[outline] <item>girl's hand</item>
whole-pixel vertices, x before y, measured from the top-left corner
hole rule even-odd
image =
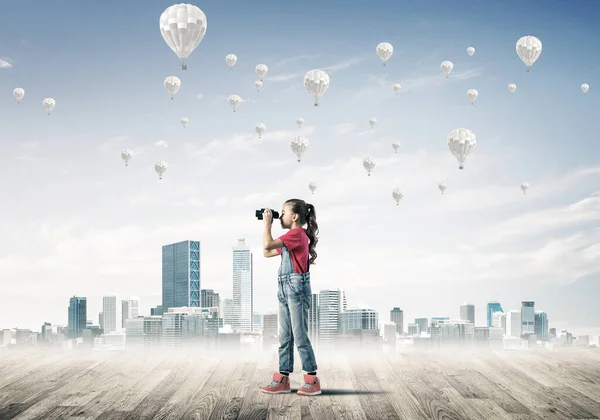
[[[269,208],[265,208],[263,215],[264,226],[267,227],[271,227],[273,219],[272,216],[273,216],[271,211]]]

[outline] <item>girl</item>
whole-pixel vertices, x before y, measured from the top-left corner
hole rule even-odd
[[[316,248],[318,228],[314,206],[299,199],[290,199],[285,202],[281,211],[280,220],[282,229],[290,229],[287,233],[274,240],[271,233],[272,221],[272,212],[267,208],[263,214],[264,227],[263,242],[265,257],[282,256],[278,276],[279,321],[280,326],[279,341],[279,372],[274,373],[271,384],[260,389],[265,393],[274,394],[291,392],[289,374],[293,371],[294,341],[295,339],[304,372],[304,385],[296,393],[303,395],[316,395],[321,394],[320,382],[317,376],[317,366],[312,346],[308,336],[308,315],[312,296],[309,267],[317,258]],[[306,224],[307,228],[301,228]]]

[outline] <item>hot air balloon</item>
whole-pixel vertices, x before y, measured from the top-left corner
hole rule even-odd
[[[398,151],[401,146],[401,143],[400,142],[396,142],[392,143],[392,145],[393,148],[395,153],[397,154]]]
[[[25,94],[25,93],[24,89],[18,87],[13,90],[13,95],[15,99],[16,99],[19,104],[21,100],[22,100]]]
[[[475,48],[473,47],[468,47],[467,50],[467,52],[469,56],[473,56],[475,52]]]
[[[395,188],[392,192],[392,197],[396,202],[398,206],[400,201],[403,197],[403,194],[400,190],[399,188]]]
[[[444,74],[447,79],[449,75],[452,72],[453,68],[453,63],[449,61],[443,61],[440,66],[442,71]]]
[[[455,157],[459,163],[459,169],[463,169],[465,161],[468,156],[475,146],[476,142],[476,135],[470,130],[462,128],[457,129],[453,129],[447,136],[447,140],[448,148]]]
[[[318,101],[327,90],[330,84],[330,79],[328,74],[322,70],[316,69],[307,72],[304,77],[304,87],[313,98],[314,100],[314,106],[318,106]]]
[[[367,172],[369,177],[376,164],[376,163],[375,159],[371,158],[367,158],[363,160],[363,166]]]
[[[265,78],[268,72],[268,67],[264,64],[260,64],[256,66],[255,71],[258,76],[259,76],[261,82]]]
[[[589,85],[584,83],[584,84],[581,85],[581,89],[584,94],[589,90]]]
[[[526,194],[527,189],[528,191],[529,185],[527,182],[522,182],[520,186],[521,190],[522,188],[523,194]]]
[[[51,112],[52,112],[55,107],[56,103],[54,99],[52,98],[45,98],[42,104],[45,110],[46,110],[49,116]]]
[[[154,165],[154,168],[156,172],[159,176],[159,179],[162,179],[163,174],[165,173],[168,167],[167,161],[161,160]]]
[[[181,120],[181,123],[184,128],[185,128],[188,123],[189,123],[189,119],[187,117],[183,117]]]
[[[297,157],[299,162],[301,161],[301,157],[306,150],[308,146],[308,140],[303,136],[294,136],[292,139],[291,144],[291,148],[294,153]]]
[[[478,91],[475,89],[469,89],[467,92],[467,96],[471,103],[473,105],[476,100],[477,100],[478,96]]]
[[[517,87],[516,84],[512,83],[508,85],[508,90],[511,94],[515,94],[513,93],[515,92]]]
[[[237,61],[237,56],[233,54],[228,54],[225,59],[226,61],[226,63],[230,69],[230,70],[233,68]]]
[[[129,161],[132,159],[133,155],[133,154],[132,150],[128,149],[123,149],[120,155],[126,166],[128,166]]]
[[[169,47],[176,53],[177,57],[181,59],[181,69],[186,71],[187,67],[186,61],[205,36],[207,28],[207,21],[206,16],[202,10],[193,5],[180,3],[168,7],[161,15],[159,21],[161,33],[163,38]]]
[[[309,189],[313,195],[317,187],[315,183],[314,182],[310,182],[309,185]]]
[[[397,83],[392,86],[394,91],[395,91],[396,95],[397,95],[397,94],[401,89],[401,85],[398,83]]]
[[[373,117],[372,116],[369,120],[369,123],[372,129],[374,128],[377,122],[377,119]]]
[[[438,185],[438,189],[442,192],[440,193],[444,194],[444,192],[447,187],[447,185],[443,182],[442,182]]]
[[[526,66],[527,72],[531,72],[531,67],[541,54],[542,50],[542,44],[540,40],[534,36],[523,36],[517,41],[516,46],[516,53]]]
[[[258,93],[263,85],[263,82],[259,80],[255,81],[255,87],[257,91]]]
[[[238,106],[242,101],[241,97],[237,95],[230,95],[228,99],[229,104],[232,106],[233,110],[234,113],[235,111]]]
[[[376,48],[376,52],[379,57],[383,62],[384,67],[385,66],[387,62],[392,55],[393,53],[393,47],[390,43],[384,42],[382,42],[378,44]]]
[[[262,136],[262,135],[266,129],[266,128],[265,124],[261,123],[259,123],[255,125],[255,130],[259,137],[260,140]]]
[[[298,119],[297,117],[296,123],[298,127],[299,131],[300,130],[304,121],[304,119],[300,117]]]
[[[181,86],[181,82],[179,78],[175,76],[169,76],[165,78],[164,82],[164,86],[167,91],[171,96],[172,101],[174,96],[177,93]]]

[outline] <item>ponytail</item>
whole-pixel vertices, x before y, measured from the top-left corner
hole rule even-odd
[[[318,225],[316,219],[316,215],[314,206],[300,199],[290,199],[285,202],[290,204],[292,208],[292,212],[298,215],[300,225],[307,224],[306,233],[309,240],[309,255],[310,253],[309,265],[314,264],[317,257],[317,253],[315,249],[318,242],[317,236],[319,232]]]

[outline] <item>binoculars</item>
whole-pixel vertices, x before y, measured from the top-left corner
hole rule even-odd
[[[258,220],[263,220],[263,214],[265,210],[265,208],[261,208],[263,209],[257,210],[255,211],[255,215]],[[273,219],[278,219],[279,217],[279,213],[276,211],[272,209],[270,209],[272,213]]]

